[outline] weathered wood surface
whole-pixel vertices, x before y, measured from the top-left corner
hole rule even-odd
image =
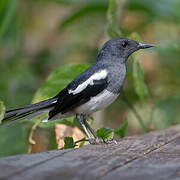
[[[138,180],[150,180],[154,179],[159,180],[165,180],[180,179],[180,126],[176,126],[166,130],[151,133],[140,136],[129,137],[119,140],[117,145],[88,145],[78,149],[58,150],[46,152],[27,155],[20,155],[3,158],[0,158],[0,179],[19,180],[72,180],[92,180],[99,179],[97,180],[121,179],[125,180],[129,179]]]

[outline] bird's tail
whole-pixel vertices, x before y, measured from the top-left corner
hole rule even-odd
[[[26,106],[15,109],[7,110],[5,113],[4,119],[2,120],[2,124],[8,125],[12,124],[17,121],[19,121],[25,119],[29,119],[41,114],[45,112],[48,112],[53,108],[55,103],[56,103],[57,99],[56,97],[50,99],[42,101],[41,102]]]

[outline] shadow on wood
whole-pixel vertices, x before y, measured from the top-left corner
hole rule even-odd
[[[97,179],[102,180],[117,179],[121,179],[125,180],[129,179],[138,180],[142,179],[145,180],[150,180],[154,179],[158,180],[163,179],[180,179],[180,126],[175,126],[166,130],[149,133],[141,136],[126,137],[118,141],[118,144],[108,145],[88,145],[78,149],[58,150],[40,153],[13,156],[4,158],[0,158],[0,179],[19,180],[61,180],[93,180]]]

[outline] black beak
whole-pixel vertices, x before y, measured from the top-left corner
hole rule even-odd
[[[155,45],[152,44],[140,43],[139,42],[138,49],[142,49],[154,47]]]

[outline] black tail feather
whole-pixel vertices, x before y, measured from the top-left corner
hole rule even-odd
[[[32,118],[41,114],[45,112],[47,112],[53,108],[55,103],[56,103],[57,98],[53,97],[55,98],[53,98],[30,105],[18,108],[9,110],[6,111],[4,118],[2,121],[2,124],[9,125],[21,120],[28,119]]]

